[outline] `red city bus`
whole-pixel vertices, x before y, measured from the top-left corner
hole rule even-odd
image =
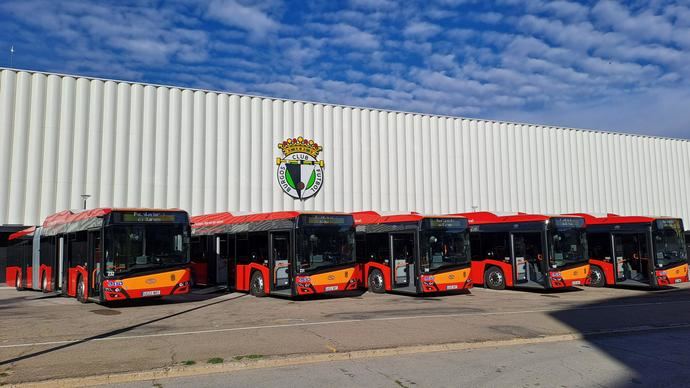
[[[42,226],[15,233],[10,238],[15,242],[10,249],[12,266],[7,269],[8,282],[13,282],[18,289],[29,288],[41,290],[45,292],[58,291],[63,295],[75,297],[82,302],[92,301],[102,303],[121,300],[184,294],[189,292],[190,272],[188,268],[190,227],[188,213],[178,210],[101,208],[81,211],[64,211],[47,217]]]
[[[339,292],[357,289],[359,276],[355,260],[355,230],[352,215],[335,213],[306,213],[293,211],[233,216],[229,212],[192,217],[192,235],[195,242],[193,251],[195,276],[201,282],[225,282],[231,290],[246,291],[255,296],[276,295],[293,296]],[[227,274],[218,275],[218,268],[227,268]]]
[[[591,271],[591,286],[599,287],[607,285],[625,285],[655,287],[688,282],[688,266],[682,219],[659,217],[621,216],[614,214],[608,214],[602,217],[586,214],[577,214],[585,218],[589,248]]]
[[[381,215],[372,211],[354,213],[357,235],[358,260],[364,287],[376,293],[391,291],[417,295],[426,293],[465,290],[472,287],[470,272],[470,250],[467,219],[463,217],[451,216],[426,216],[415,213],[392,215]]]
[[[519,213],[502,215],[489,212],[475,212],[459,214],[469,219],[472,257],[472,274],[473,282],[492,289],[502,289],[509,287],[552,289],[584,285],[588,278],[589,269],[584,218],[575,216],[553,216]]]

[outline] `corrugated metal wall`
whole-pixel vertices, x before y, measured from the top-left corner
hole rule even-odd
[[[445,213],[476,209],[554,213],[581,211],[682,216],[690,225],[690,142],[669,139],[356,108],[85,78],[3,69],[0,75],[0,224],[35,224],[54,211],[81,207],[80,194],[90,194],[89,206],[180,207],[194,214],[229,210],[259,212],[292,209],[346,211],[369,209]],[[288,137],[302,136],[322,144],[326,181],[316,197],[300,202],[285,195],[277,184],[275,158],[281,154],[276,145]]]

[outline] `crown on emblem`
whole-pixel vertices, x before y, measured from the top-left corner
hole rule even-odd
[[[285,156],[295,153],[304,153],[308,154],[313,157],[316,158],[322,149],[323,148],[312,140],[305,139],[301,136],[297,138],[288,139],[278,144],[278,148],[282,151]]]

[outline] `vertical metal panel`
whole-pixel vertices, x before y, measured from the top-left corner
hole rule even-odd
[[[23,219],[23,211],[25,202],[27,155],[29,125],[30,119],[31,75],[25,72],[19,72],[16,82],[17,90],[15,96],[16,100],[15,104],[13,124],[13,134],[10,142],[12,145],[10,171],[9,198],[8,203],[12,204],[8,210],[9,223],[20,223]]]
[[[204,114],[205,118],[204,126],[205,140],[205,145],[203,150],[204,156],[204,164],[203,175],[204,179],[203,188],[203,213],[209,213],[216,212],[216,198],[219,182],[217,172],[219,164],[217,156],[219,139],[218,130],[218,95],[215,93],[207,93],[205,97],[205,110]],[[197,173],[202,173],[197,168]]]
[[[181,149],[182,111],[181,107],[182,101],[182,93],[180,89],[172,88],[169,94],[168,120],[169,126],[168,140],[167,171],[167,186],[165,207],[170,208],[181,206],[180,193],[181,192],[180,175],[182,159]]]
[[[171,124],[169,120],[170,114],[169,110],[170,102],[170,89],[163,87],[156,88],[156,112],[155,125],[153,158],[154,162],[153,171],[153,192],[151,200],[152,204],[167,204],[167,191],[165,187],[168,174],[168,136],[173,135],[168,133]]]
[[[218,211],[262,211],[298,209],[340,211],[372,209],[384,211],[457,212],[477,208],[502,211],[562,212],[567,211],[609,212],[681,216],[690,225],[690,206],[686,194],[690,187],[690,141],[356,108],[66,76],[2,69],[0,73],[0,223],[36,224],[52,212],[80,206],[79,194],[90,194],[89,206],[130,206],[179,207],[194,213]],[[326,162],[324,186],[316,197],[300,203],[284,194],[277,184],[275,159],[280,153],[276,145],[287,138],[302,135],[317,142],[324,148],[319,157]]]
[[[32,90],[31,95],[29,139],[27,168],[23,173],[27,175],[26,200],[24,209],[24,216],[20,222],[23,223],[27,220],[40,219],[41,183],[41,173],[44,154],[43,153],[44,140],[46,135],[44,125],[45,115],[46,83],[47,77],[42,74],[35,73],[32,77]],[[99,81],[95,81],[91,86],[103,84]],[[94,107],[93,111],[97,112],[99,110]],[[100,162],[100,156],[96,159]]]

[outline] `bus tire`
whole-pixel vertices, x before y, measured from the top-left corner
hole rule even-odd
[[[606,280],[605,275],[600,267],[596,266],[591,266],[590,273],[590,284],[588,284],[592,287],[601,287],[605,286],[606,282]]]
[[[265,285],[262,273],[259,271],[254,271],[252,274],[250,284],[250,294],[256,297],[262,297],[266,296],[264,285]]]
[[[87,303],[87,300],[85,295],[86,293],[86,285],[82,276],[79,276],[77,280],[77,284],[76,297],[79,302],[83,303]]]
[[[485,287],[495,290],[503,290],[506,286],[505,277],[502,270],[493,266],[486,270],[484,278],[484,283]]]
[[[17,291],[22,291],[23,289],[21,279],[21,274],[17,274],[15,279],[15,287]]]
[[[371,292],[376,293],[385,293],[385,283],[384,278],[382,272],[378,269],[373,269],[369,272],[368,279],[368,288]]]

